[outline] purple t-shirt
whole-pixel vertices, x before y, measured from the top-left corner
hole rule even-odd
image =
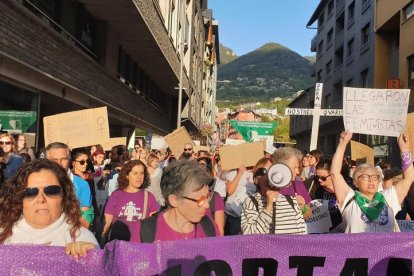
[[[215,192],[213,192],[213,195],[211,200],[214,201],[214,210],[215,212],[220,211],[224,211],[225,209],[224,201],[221,197],[219,193]],[[213,218],[210,207],[206,210],[206,215],[210,217],[211,218]],[[211,207],[211,202],[210,205]]]
[[[155,237],[155,241],[170,241],[183,239],[198,238],[202,238],[206,237],[206,236],[200,223],[196,224],[195,228],[196,229],[189,233],[181,233],[177,232],[168,225],[164,217],[164,213],[162,213],[158,216],[157,221],[157,228]],[[212,221],[214,225],[215,229],[216,236],[221,236],[220,232],[217,226],[214,221]]]
[[[303,182],[299,180],[296,180],[293,182],[288,186],[281,189],[280,190],[279,192],[283,195],[295,196],[295,192],[298,195],[302,196],[304,199],[306,204],[308,204],[311,200],[311,199],[307,190]]]
[[[105,208],[105,213],[108,214],[113,215],[113,221],[117,220],[120,221],[125,222],[128,226],[131,233],[131,241],[135,241],[139,240],[140,226],[139,221],[150,216],[150,214],[158,211],[158,205],[153,194],[147,191],[148,195],[146,212],[147,213],[143,214],[144,208],[144,190],[142,189],[135,193],[129,193],[122,190],[116,189],[111,195],[108,200],[107,204]]]

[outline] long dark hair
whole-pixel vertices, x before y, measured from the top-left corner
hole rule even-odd
[[[18,171],[16,175],[13,179],[8,180],[0,190],[0,228],[2,231],[0,234],[0,244],[3,244],[5,240],[13,234],[12,229],[15,223],[21,218],[23,210],[23,198],[24,190],[26,189],[29,176],[33,173],[43,170],[48,170],[55,174],[62,188],[63,194],[62,202],[63,212],[66,217],[66,222],[71,226],[70,233],[73,240],[76,240],[76,232],[81,228],[80,219],[80,215],[81,215],[79,203],[74,191],[73,185],[65,170],[56,163],[46,159],[40,159],[35,161],[24,164]]]

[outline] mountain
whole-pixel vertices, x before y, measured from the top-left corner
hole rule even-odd
[[[305,56],[303,57],[310,61],[311,64],[314,64],[316,61],[316,56]]]
[[[237,56],[231,48],[226,47],[220,43],[219,45],[220,59],[220,64],[223,65],[227,64],[232,61],[238,58],[237,57]]]
[[[277,97],[287,97],[291,96],[298,91],[309,87],[314,84],[314,80],[310,77],[311,65],[310,61],[282,45],[275,43],[267,43],[261,47],[245,55],[239,57],[227,64],[222,65],[218,69],[218,79],[222,81],[225,80],[231,81],[225,83],[217,82],[217,99],[241,102],[258,101],[267,101]]]

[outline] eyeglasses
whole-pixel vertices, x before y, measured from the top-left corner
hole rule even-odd
[[[30,188],[26,188],[23,193],[23,200],[27,202],[33,201],[37,196],[39,193],[40,189],[42,189],[44,194],[48,197],[53,199],[61,197],[63,193],[62,188],[61,186],[57,185],[51,185],[47,186],[43,186]]]
[[[373,175],[363,174],[358,177],[359,178],[360,178],[365,181],[369,181],[367,180],[374,181],[379,181],[380,179],[380,175]]]
[[[321,176],[315,175],[315,178],[316,180],[320,180],[324,182],[332,175],[328,174],[330,175],[323,177],[325,176]]]
[[[208,197],[204,196],[201,196],[199,199],[195,199],[183,196],[183,198],[194,202],[197,203],[198,208],[199,207],[203,207],[206,202],[208,201]]]
[[[10,141],[0,141],[0,145],[12,145],[12,142]]]
[[[254,176],[255,177],[260,177],[266,175],[268,171],[267,170],[266,168],[259,168],[255,171]]]
[[[192,148],[184,148],[184,151],[192,151],[194,149]]]
[[[86,165],[84,164],[88,161],[86,160],[75,160],[75,162],[77,162],[81,165]]]

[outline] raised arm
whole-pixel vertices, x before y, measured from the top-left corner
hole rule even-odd
[[[232,181],[226,181],[226,186],[227,194],[228,196],[232,195],[235,191],[241,178],[246,170],[246,167],[244,166],[240,166],[237,171],[237,173],[235,177]]]
[[[414,176],[413,159],[410,150],[409,139],[407,135],[401,134],[398,138],[398,144],[400,149],[401,157],[401,162],[403,173],[404,178],[398,182],[395,187],[400,205],[407,195],[412,183],[414,180]]]
[[[342,207],[345,199],[350,189],[350,188],[343,177],[341,173],[342,166],[344,154],[347,146],[352,137],[352,133],[347,131],[343,131],[340,136],[340,140],[335,153],[333,157],[331,168],[331,175],[333,182],[335,193],[337,200],[339,206]]]

